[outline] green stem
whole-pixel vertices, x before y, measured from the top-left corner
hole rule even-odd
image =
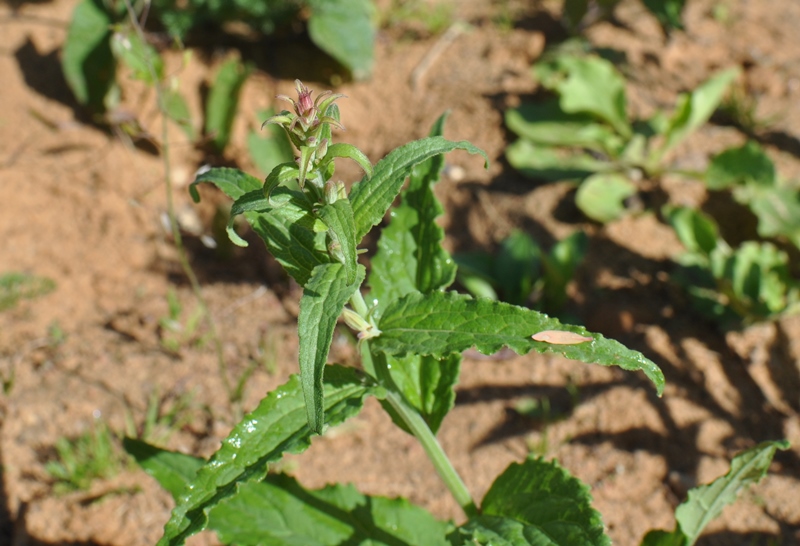
[[[362,348],[362,358],[365,369],[374,370],[379,381],[387,390],[386,400],[395,411],[422,446],[439,475],[468,518],[475,517],[480,514],[465,484],[455,469],[433,433],[418,411],[409,405],[402,395],[391,377],[386,360],[379,355],[374,359],[369,347],[368,341],[364,341]]]

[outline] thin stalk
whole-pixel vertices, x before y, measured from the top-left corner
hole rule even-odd
[[[218,363],[219,374],[235,417],[238,421],[241,412],[235,404],[234,393],[227,374],[227,368],[225,363],[222,342],[207,303],[202,293],[202,289],[195,273],[188,259],[182,239],[175,211],[171,177],[170,148],[168,142],[168,121],[166,113],[163,107],[164,103],[162,84],[150,60],[144,59],[151,77],[155,84],[158,106],[161,113],[161,124],[162,142],[161,155],[164,168],[164,180],[165,184],[167,213],[169,221],[171,234],[175,243],[179,263],[185,275],[189,282],[211,335],[214,345]],[[140,40],[146,44],[146,38],[143,30],[136,16],[130,0],[124,0],[131,23]]]
[[[465,484],[459,475],[431,430],[420,414],[406,402],[404,398],[399,392],[390,375],[385,358],[373,358],[368,342],[364,341],[362,347],[362,357],[365,368],[371,368],[376,371],[378,380],[387,390],[386,400],[395,411],[422,446],[439,475],[468,518],[472,518],[480,514]]]

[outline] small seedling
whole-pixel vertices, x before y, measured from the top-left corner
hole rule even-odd
[[[55,282],[47,278],[19,272],[9,272],[0,274],[0,311],[12,308],[22,299],[32,299],[52,292],[56,287]]]

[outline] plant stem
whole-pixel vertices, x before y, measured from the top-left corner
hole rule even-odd
[[[409,405],[400,393],[389,372],[386,359],[379,355],[375,359],[369,348],[368,341],[364,341],[362,347],[362,357],[365,368],[370,368],[377,372],[378,381],[387,389],[386,401],[388,402],[422,446],[439,475],[468,518],[472,518],[480,514],[465,484],[455,469],[433,433],[418,411]]]

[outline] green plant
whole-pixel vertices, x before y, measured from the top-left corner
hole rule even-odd
[[[501,242],[497,255],[481,252],[460,253],[453,256],[458,266],[457,280],[473,295],[524,306],[533,303],[533,307],[547,313],[559,313],[567,299],[566,290],[585,254],[588,241],[586,234],[579,231],[556,243],[548,253],[544,253],[530,236],[520,231],[514,231]]]
[[[198,328],[204,316],[204,311],[201,306],[196,306],[192,312],[186,317],[183,323],[184,313],[183,307],[174,289],[170,288],[167,293],[168,314],[160,318],[158,322],[160,329],[160,344],[168,351],[176,353],[186,344],[193,343],[200,345],[204,342],[203,336],[198,336]]]
[[[660,112],[646,120],[629,120],[626,104],[625,80],[610,62],[595,56],[578,56],[556,54],[535,65],[534,73],[544,87],[556,93],[558,97],[542,103],[527,103],[506,112],[506,124],[521,138],[507,147],[506,156],[510,164],[526,176],[542,180],[579,180],[580,184],[575,199],[578,206],[588,217],[601,222],[612,221],[625,213],[625,200],[637,193],[637,182],[643,178],[652,179],[672,170],[665,162],[666,155],[707,121],[720,103],[729,85],[738,74],[738,69],[726,70],[714,76],[690,93],[681,95],[671,116]],[[684,173],[699,177],[701,173]]]
[[[242,213],[283,267],[303,288],[298,319],[300,373],[267,395],[256,409],[239,422],[209,462],[162,450],[135,440],[126,440],[126,449],[173,494],[177,502],[159,545],[178,544],[204,528],[213,528],[224,543],[247,544],[609,544],[599,514],[591,508],[588,488],[556,463],[533,457],[507,468],[494,482],[478,508],[434,436],[445,414],[452,408],[462,351],[474,346],[483,353],[494,353],[506,345],[519,353],[536,352],[560,354],[576,360],[643,371],[661,393],[665,379],[654,362],[614,341],[525,308],[445,291],[455,278],[456,266],[441,245],[443,230],[434,222],[442,210],[431,189],[443,166],[443,153],[458,149],[483,154],[468,142],[453,142],[442,138],[444,116],[435,124],[430,137],[399,147],[374,166],[352,145],[331,142],[331,128],[339,126],[338,96],[324,93],[312,101],[310,90],[297,81],[298,100],[290,99],[295,112],[284,111],[267,121],[284,127],[298,151],[299,159],[276,166],[264,182],[235,169],[213,169],[198,176],[190,190],[198,200],[198,183],[211,182],[235,200],[231,217]],[[287,475],[267,475],[268,466],[284,455],[305,451],[313,437],[357,414],[367,396],[377,396],[395,424],[416,437],[469,520],[461,525],[440,521],[404,500],[362,495],[351,486],[335,485],[309,491]],[[358,333],[364,371],[325,363],[339,316]],[[402,198],[381,234],[369,277],[357,258],[359,241],[384,218],[398,193]],[[354,159],[366,175],[348,191],[342,182],[332,181],[335,157]],[[366,300],[360,289],[365,281],[370,288]],[[242,245],[242,239],[230,229],[232,239]]]
[[[31,274],[18,272],[7,272],[0,275],[0,311],[12,308],[22,299],[32,299],[52,292],[56,287],[55,282],[48,278],[36,276]]]
[[[563,13],[563,19],[568,28],[574,32],[579,31],[583,28],[599,20],[610,18],[615,8],[622,0],[564,0]],[[642,0],[644,6],[658,21],[665,33],[669,33],[672,29],[683,29],[683,24],[681,19],[686,0]]]

